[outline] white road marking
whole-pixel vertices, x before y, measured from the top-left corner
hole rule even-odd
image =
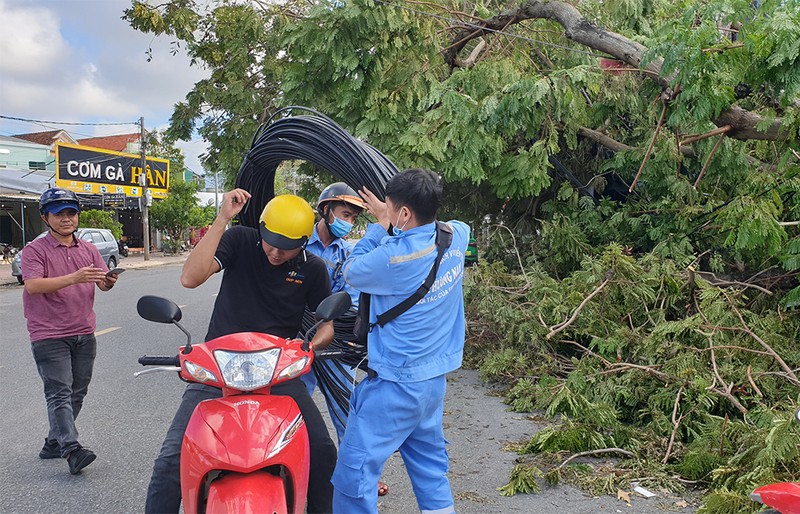
[[[110,328],[105,329],[95,332],[94,336],[101,336],[120,329],[122,327],[108,327]]]

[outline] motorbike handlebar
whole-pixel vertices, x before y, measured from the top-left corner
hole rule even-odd
[[[173,356],[149,356],[145,355],[138,359],[139,363],[144,366],[152,365],[159,366],[173,366],[180,367],[179,357],[177,355]]]
[[[347,354],[346,352],[340,349],[325,349],[321,350],[314,350],[315,359],[330,359],[339,358]]]

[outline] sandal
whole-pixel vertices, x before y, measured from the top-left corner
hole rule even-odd
[[[378,485],[378,496],[384,496],[389,493],[389,488],[387,484],[379,480]]]

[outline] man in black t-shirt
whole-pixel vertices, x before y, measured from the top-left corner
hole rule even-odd
[[[304,249],[292,252],[296,255],[278,265],[272,264],[262,249],[262,239],[256,229],[240,226],[233,226],[225,232],[212,259],[224,273],[206,336],[208,340],[232,333],[247,331],[268,333],[285,338],[295,338],[302,323],[303,310],[307,304],[312,312],[320,302],[331,293],[325,262]],[[186,279],[182,278],[184,285],[188,287]]]
[[[226,230],[228,223],[239,213],[250,198],[250,194],[242,189],[236,189],[224,194],[217,218],[186,260],[181,277],[183,287],[194,288],[202,284],[215,273],[223,270],[223,277],[209,324],[206,340],[237,332],[263,332],[286,338],[295,337],[300,330],[304,309],[315,310],[320,302],[330,294],[330,283],[324,261],[305,251],[304,247],[313,230],[314,214],[308,203],[294,195],[283,195],[273,198],[266,206],[261,216],[260,229],[238,226]],[[220,389],[198,384],[189,384],[185,390],[181,404],[170,427],[154,466],[148,490],[145,513],[178,512],[180,505],[180,452],[183,435],[195,408],[202,400],[221,397]],[[330,480],[336,461],[336,449],[321,415],[300,379],[294,379],[271,388],[272,394],[291,396],[298,404],[308,430],[311,462],[307,500],[307,513],[331,512],[333,490]],[[334,334],[332,322],[321,324],[310,343],[313,348],[322,349],[330,343]]]

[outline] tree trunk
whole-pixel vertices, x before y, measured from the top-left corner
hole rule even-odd
[[[567,38],[586,47],[605,53],[627,63],[658,83],[663,88],[666,99],[672,99],[680,91],[673,83],[673,77],[661,77],[663,59],[659,58],[642,67],[642,60],[646,47],[621,35],[596,26],[584,18],[580,12],[570,4],[560,1],[532,0],[477,24],[484,28],[468,27],[458,32],[453,39],[454,43],[443,53],[444,59],[451,67],[455,67],[458,52],[471,40],[529,19],[548,19],[559,23],[564,29]],[[732,129],[725,135],[740,140],[758,139],[763,140],[784,140],[790,136],[789,132],[782,129],[782,119],[778,118],[771,120],[763,131],[755,127],[765,121],[765,117],[733,105],[721,112],[717,119],[711,121],[718,126],[730,125]]]

